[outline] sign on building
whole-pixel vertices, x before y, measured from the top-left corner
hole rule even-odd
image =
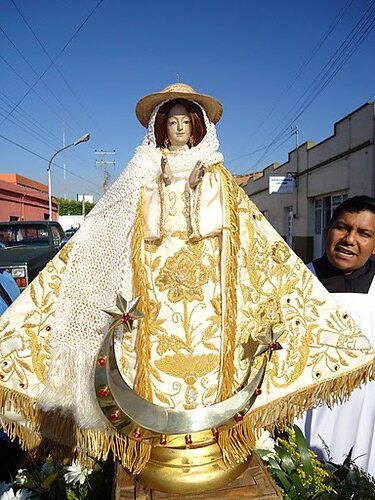
[[[294,178],[290,175],[286,176],[269,176],[269,194],[275,193],[280,194],[289,194],[293,193],[295,183],[294,182]]]

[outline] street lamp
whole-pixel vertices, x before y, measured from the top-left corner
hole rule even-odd
[[[55,152],[49,161],[47,170],[48,174],[48,190],[49,212],[49,219],[51,222],[52,218],[52,199],[51,176],[51,165],[54,158],[61,152],[73,146],[75,146],[83,142],[87,142],[90,138],[90,134],[86,133],[77,140],[74,142],[62,148]]]

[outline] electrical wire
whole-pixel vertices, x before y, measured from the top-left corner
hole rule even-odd
[[[275,132],[288,117],[299,102],[305,97],[305,98],[293,117],[268,145],[265,151],[253,166],[257,166],[264,158],[272,146],[279,138],[308,108],[332,80],[368,36],[374,28],[375,16],[374,0],[364,14],[337,49],[306,90],[283,118],[279,124],[274,130]]]
[[[18,102],[15,107],[10,110],[7,116],[0,122],[0,127],[4,122],[18,107],[29,94],[33,89],[63,53],[77,35],[88,21],[93,14],[104,0],[99,0],[95,7],[91,11],[85,19],[75,31],[56,56],[53,60],[45,69],[35,81],[29,88],[23,96]]]
[[[246,158],[255,154],[258,152],[265,150],[268,146],[269,145],[264,145],[266,146],[262,146],[250,152],[244,154],[240,156],[225,161],[226,165],[227,164],[231,163],[240,159]],[[284,136],[284,135],[277,141],[283,140]],[[292,134],[288,133],[287,138],[294,134]]]
[[[275,110],[284,96],[288,93],[313,59],[318,53],[326,41],[338,25],[355,0],[348,0],[344,6],[335,17],[316,45],[286,86],[272,104],[269,109],[266,115],[258,126],[256,126],[254,131],[247,140],[248,143],[261,129],[268,120]]]
[[[290,115],[292,111],[303,98],[307,93],[307,95],[296,113],[299,113],[300,109],[304,109],[304,107],[314,93],[320,90],[321,87],[325,88],[326,84],[328,84],[347,61],[372,30],[374,22],[375,6],[375,0],[374,0],[370,6],[358,22],[337,49],[322,69],[314,79],[306,90],[287,114],[286,117]],[[359,37],[355,42],[354,39],[357,35]],[[366,26],[369,22],[371,26]],[[337,69],[334,65],[338,65]],[[354,45],[350,45],[354,42]],[[295,117],[292,122],[296,119]],[[370,16],[372,16],[372,21]]]
[[[25,132],[31,135],[37,140],[41,142],[51,148],[56,149],[56,145],[50,143],[45,140],[44,136],[41,135],[41,134],[34,130],[29,126],[18,118],[14,116],[13,117],[9,117],[8,120],[16,126]],[[8,109],[4,108],[0,103],[0,116],[5,116],[8,111]]]
[[[31,126],[37,129],[42,133],[48,136],[52,140],[59,142],[59,138],[45,127],[28,113],[27,111],[20,107],[16,111],[22,119],[24,123],[29,122]],[[0,99],[9,109],[14,103],[7,95],[0,91]]]
[[[10,38],[5,29],[0,25],[0,30],[22,59],[28,66],[33,72],[35,76],[38,76],[38,73],[33,66],[27,59],[22,52],[17,46],[14,41]],[[46,88],[67,114],[69,114],[81,131],[82,128],[75,118],[66,107],[59,97],[55,93],[48,85],[43,79],[41,82],[45,88]],[[30,85],[14,68],[5,58],[1,56],[2,59],[23,82],[28,88]],[[53,112],[55,114],[61,119],[61,116],[50,105],[44,98],[43,99],[34,87],[33,91],[45,105],[49,107]],[[74,129],[68,124],[69,128]],[[77,128],[74,132],[77,133]]]
[[[1,134],[0,133],[0,138],[1,138],[8,142],[29,153],[47,162],[49,162],[49,160],[41,155],[20,144],[13,140]],[[68,173],[73,176],[78,178],[95,186],[96,187],[101,187],[101,186],[92,181],[81,176],[69,170],[54,162],[52,162],[52,165]]]
[[[15,0],[11,0],[14,6],[18,12],[20,16],[42,49],[45,54],[53,65],[55,69],[58,73],[80,106],[86,114],[93,122],[96,126],[100,127],[96,120],[91,115],[69,83],[60,69],[52,58],[45,45],[40,39],[37,35],[32,27],[16,3]],[[100,0],[96,8],[101,4],[104,0]],[[59,100],[60,104],[62,104],[60,100],[55,96]]]

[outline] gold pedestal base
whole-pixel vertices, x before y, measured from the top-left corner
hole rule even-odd
[[[222,487],[211,490],[205,493],[201,492],[184,495],[180,493],[167,493],[148,488],[142,485],[129,474],[118,464],[116,464],[113,493],[112,500],[181,500],[182,498],[188,500],[237,500],[241,499],[258,500],[281,500],[282,496],[277,490],[268,472],[256,455],[254,453],[251,457],[247,468],[243,474],[233,481]]]
[[[137,476],[137,480],[144,486],[148,488],[169,493],[189,494],[196,493],[200,493],[219,488],[232,481],[242,474],[247,467],[247,462],[246,462],[227,467],[224,463],[220,449],[216,442],[203,446],[189,449],[183,448],[171,448],[158,446],[153,449],[150,460],[143,471]]]

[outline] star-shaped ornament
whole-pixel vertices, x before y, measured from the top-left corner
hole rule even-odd
[[[255,353],[255,356],[258,356],[262,354],[267,351],[271,352],[282,349],[282,345],[278,341],[278,340],[284,332],[274,332],[272,326],[270,326],[266,335],[264,336],[259,336],[255,339],[260,343]]]
[[[138,320],[144,317],[144,313],[136,309],[139,301],[141,297],[137,297],[129,301],[125,300],[119,293],[116,298],[116,305],[110,307],[102,310],[114,318],[110,326],[110,330],[122,325],[123,325],[126,332],[132,332],[133,322]]]

